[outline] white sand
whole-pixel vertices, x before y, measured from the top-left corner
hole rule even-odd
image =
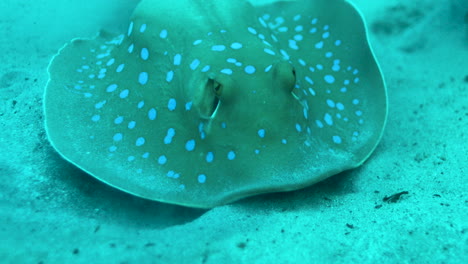
[[[46,68],[51,57],[67,41],[73,37],[92,36],[101,26],[115,30],[123,28],[136,1],[113,0],[33,1],[4,0],[0,2],[0,153],[0,262],[7,263],[332,263],[468,263],[468,187],[467,183],[468,139],[468,3],[461,0],[391,0],[385,1],[355,0],[371,26],[371,41],[387,81],[390,106],[388,123],[382,142],[368,161],[358,169],[343,173],[314,186],[299,191],[258,196],[207,211],[197,210],[142,200],[108,187],[63,161],[48,143],[44,133],[41,96],[47,80]],[[382,202],[382,198],[403,191],[409,191],[395,203]]]

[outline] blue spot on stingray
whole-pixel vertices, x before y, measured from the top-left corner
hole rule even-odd
[[[134,24],[133,20],[132,22],[130,22],[128,29],[127,36],[130,36],[133,30]]]
[[[172,141],[173,136],[174,138],[175,132],[174,128],[169,128],[167,132],[167,134],[164,139],[164,143],[166,144],[170,144]]]
[[[190,67],[192,70],[196,70],[200,64],[200,60],[196,59],[194,59],[190,65]]]
[[[93,122],[98,122],[100,119],[100,115],[93,115],[91,119]]]
[[[213,162],[214,158],[214,156],[213,152],[208,152],[206,156],[206,161],[209,163]]]
[[[114,123],[117,124],[121,124],[122,123],[124,118],[122,117],[124,116],[118,116],[118,117],[114,119]]]
[[[222,68],[221,73],[229,75],[232,75],[233,71],[230,69],[223,69]]]
[[[300,124],[296,123],[295,127],[296,127],[297,132],[301,132],[302,130],[302,128]]]
[[[173,71],[169,71],[167,74],[166,79],[167,82],[171,82],[172,81],[174,76],[174,72]]]
[[[129,122],[127,127],[129,128],[127,129],[131,129],[135,128],[136,124],[136,122],[135,121],[131,121]]]
[[[335,135],[334,137],[333,135],[333,142],[337,144],[341,144],[342,142],[342,141],[341,137]]]
[[[336,105],[337,109],[342,111],[343,109],[344,111],[344,105],[342,103],[338,102]]]
[[[176,99],[172,98],[170,98],[168,102],[168,108],[170,111],[174,111],[176,107]]]
[[[123,134],[121,133],[117,133],[113,136],[113,140],[116,141],[121,141],[123,138]]]
[[[271,55],[276,55],[276,53],[272,50],[268,48],[264,48],[264,52]]]
[[[309,87],[308,89],[311,94],[311,95],[315,96],[316,94],[315,90],[313,90],[313,89]]]
[[[324,45],[324,43],[325,42],[321,41],[315,44],[315,48],[320,49],[322,49]]]
[[[204,123],[202,122],[200,122],[198,128],[200,135],[201,139],[204,139],[206,135],[205,136],[204,127]]]
[[[326,113],[324,117],[325,122],[329,125],[331,125],[329,126],[333,125],[333,120],[331,115],[327,113]]]
[[[107,100],[106,100],[99,102],[95,104],[95,108],[98,109],[100,109],[106,104]]]
[[[141,146],[145,144],[145,139],[144,137],[141,137],[137,138],[135,145],[136,143],[136,146]]]
[[[298,34],[294,36],[294,40],[298,41],[302,41],[303,39],[303,35],[299,34]]]
[[[324,79],[327,83],[331,84],[335,82],[335,80],[334,76],[330,75],[326,75],[325,74]]]
[[[144,33],[147,27],[147,24],[142,24],[140,28],[140,33]]]
[[[142,48],[141,51],[140,55],[143,60],[148,60],[149,56],[149,52],[147,48]]]
[[[227,48],[223,45],[214,45],[216,46],[212,46],[212,50],[215,51],[223,51]]]
[[[110,66],[114,64],[115,60],[116,59],[112,58],[106,63],[106,66]],[[88,68],[89,70],[89,65]]]
[[[167,30],[163,29],[160,33],[160,37],[164,39],[167,38],[168,34]]]
[[[118,85],[116,84],[112,84],[108,86],[106,90],[108,92],[114,92],[118,87]]]
[[[245,67],[245,71],[247,74],[251,74],[255,73],[256,70],[254,66],[249,65]]]
[[[157,112],[156,109],[152,108],[148,111],[148,118],[151,120],[155,120],[157,116]]]
[[[167,160],[167,157],[165,155],[161,155],[158,159],[158,163],[161,165],[162,165],[166,164]]]
[[[141,72],[139,75],[138,80],[141,85],[145,85],[148,81],[148,73],[146,72]]]
[[[202,174],[198,175],[197,179],[199,183],[205,183],[206,181],[206,176],[205,174]]]
[[[123,99],[127,97],[128,97],[129,93],[129,91],[130,90],[126,89],[122,91],[121,92],[119,95],[120,98]]]
[[[250,27],[248,27],[248,31],[253,34],[256,35],[257,33],[257,32],[254,28]]]
[[[298,50],[299,48],[296,41],[294,40],[289,40],[289,47],[294,50]]]
[[[264,138],[265,136],[265,129],[259,129],[261,130],[257,130],[259,131],[257,132],[260,138]]]
[[[176,54],[174,57],[174,65],[178,66],[179,64],[180,66],[182,58],[181,54]]]
[[[208,65],[207,65],[203,67],[202,72],[206,72],[210,70],[211,67]]]
[[[231,48],[236,50],[239,49],[240,49],[244,46],[240,43],[236,42],[231,44]]]
[[[188,151],[193,151],[195,147],[195,140],[191,139],[192,140],[187,141],[185,145],[185,149]]]
[[[234,160],[236,156],[235,152],[233,151],[229,151],[227,156],[228,160]]]
[[[121,64],[116,68],[116,72],[120,73],[121,72],[122,72],[125,66],[125,64]]]
[[[134,44],[131,44],[128,48],[128,53],[132,53],[134,49]]]
[[[193,102],[189,101],[191,102],[187,102],[185,105],[185,109],[188,111],[192,109],[191,108],[193,104]]]
[[[264,28],[268,28],[268,26],[262,17],[259,17],[258,19],[261,24]]]

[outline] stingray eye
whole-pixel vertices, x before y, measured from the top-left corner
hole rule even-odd
[[[296,72],[295,68],[292,68],[292,72],[293,78],[291,88],[290,86],[291,91],[293,91],[295,87],[297,79]]]
[[[222,90],[222,85],[220,83],[216,82],[215,81],[213,88],[214,94],[218,97],[220,97],[222,94],[223,88]]]
[[[289,62],[285,61],[282,61],[275,65],[275,69],[273,73],[273,76],[275,80],[275,84],[276,84],[284,91],[288,93],[292,92],[294,89],[296,85],[296,71],[294,67]]]
[[[199,86],[194,95],[194,99],[193,99],[195,107],[197,108],[199,113],[202,118],[207,119],[214,118],[216,112],[219,107],[220,103],[220,97],[223,91],[223,85],[219,82],[212,78],[208,78],[203,84]]]

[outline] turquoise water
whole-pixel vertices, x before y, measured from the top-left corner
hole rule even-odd
[[[0,174],[3,180],[0,186],[0,256],[3,263],[281,263],[406,263],[463,263],[468,261],[467,221],[468,217],[466,180],[468,116],[468,57],[467,4],[463,1],[437,1],[423,0],[415,2],[393,1],[383,3],[361,0],[353,1],[368,23],[370,41],[387,83],[389,110],[387,124],[380,143],[367,161],[361,167],[341,173],[316,184],[295,191],[258,195],[209,209],[196,209],[141,199],[100,182],[63,159],[49,143],[44,125],[43,92],[48,80],[47,67],[51,59],[64,44],[76,37],[91,38],[102,28],[114,35],[126,31],[137,1],[42,1],[28,2],[11,0],[0,3],[0,25],[2,60],[0,67],[0,128]]]

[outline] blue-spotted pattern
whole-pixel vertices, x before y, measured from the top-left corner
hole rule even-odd
[[[379,140],[386,118],[386,91],[381,74],[366,40],[365,26],[356,10],[343,0],[320,0],[279,3],[254,7],[240,0],[201,1],[181,0],[173,1],[143,0],[136,9],[126,33],[113,38],[104,35],[92,40],[75,40],[65,46],[54,59],[49,67],[50,79],[45,94],[46,127],[50,141],[62,156],[90,174],[115,187],[142,197],[165,202],[196,207],[210,207],[257,193],[296,189],[316,182],[340,171],[360,165],[370,154]],[[191,10],[183,14],[178,10]]]

